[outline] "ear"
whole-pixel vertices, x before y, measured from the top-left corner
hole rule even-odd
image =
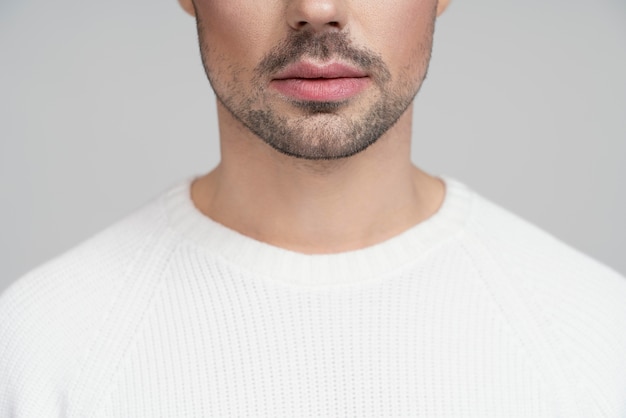
[[[194,17],[195,17],[195,8],[192,0],[178,0],[182,8],[189,14]]]
[[[438,0],[437,9],[437,17],[438,17],[445,11],[448,6],[450,2],[450,0]],[[182,1],[184,0],[180,0]]]

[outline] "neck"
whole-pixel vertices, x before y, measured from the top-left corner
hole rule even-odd
[[[212,171],[194,182],[191,193],[195,205],[203,213],[223,225],[260,241],[297,252],[311,254],[334,253],[359,249],[387,240],[433,215],[441,205],[444,193],[444,183],[416,168],[410,160],[411,124],[412,108],[408,109],[395,126],[368,149],[352,157],[328,161],[301,160],[281,154],[265,144],[242,127],[222,106],[218,106],[222,157],[220,164]]]

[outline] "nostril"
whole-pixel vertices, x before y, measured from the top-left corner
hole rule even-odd
[[[309,22],[307,21],[298,21],[296,24],[295,28],[298,29],[302,29],[308,25],[309,25]],[[341,24],[337,21],[330,21],[332,22],[327,22],[326,25],[327,25],[334,28],[340,28]]]

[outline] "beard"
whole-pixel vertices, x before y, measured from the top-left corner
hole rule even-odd
[[[411,73],[403,72],[394,81],[387,66],[379,55],[367,49],[353,47],[346,32],[332,32],[317,34],[308,31],[293,34],[267,53],[254,69],[252,78],[249,84],[242,83],[238,76],[243,70],[229,67],[230,80],[224,80],[225,73],[211,69],[212,50],[202,33],[202,23],[197,18],[201,55],[207,76],[217,98],[232,116],[256,136],[276,150],[291,157],[310,160],[332,160],[350,157],[366,149],[384,135],[398,120],[412,103],[426,76],[431,54],[433,26],[428,32],[429,36],[417,47],[416,58],[411,56],[411,62],[417,62],[418,68]],[[281,104],[271,100],[272,96],[267,90],[272,76],[289,65],[306,57],[323,61],[336,58],[355,66],[368,74],[374,85],[367,87],[365,96],[339,101],[319,101],[283,100]]]

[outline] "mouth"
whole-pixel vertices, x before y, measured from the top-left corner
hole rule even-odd
[[[338,62],[327,63],[320,65],[312,62],[302,61],[289,66],[275,75],[269,85],[284,96],[301,101],[336,102],[349,99],[357,95],[367,87],[371,80],[367,73],[357,68]]]

